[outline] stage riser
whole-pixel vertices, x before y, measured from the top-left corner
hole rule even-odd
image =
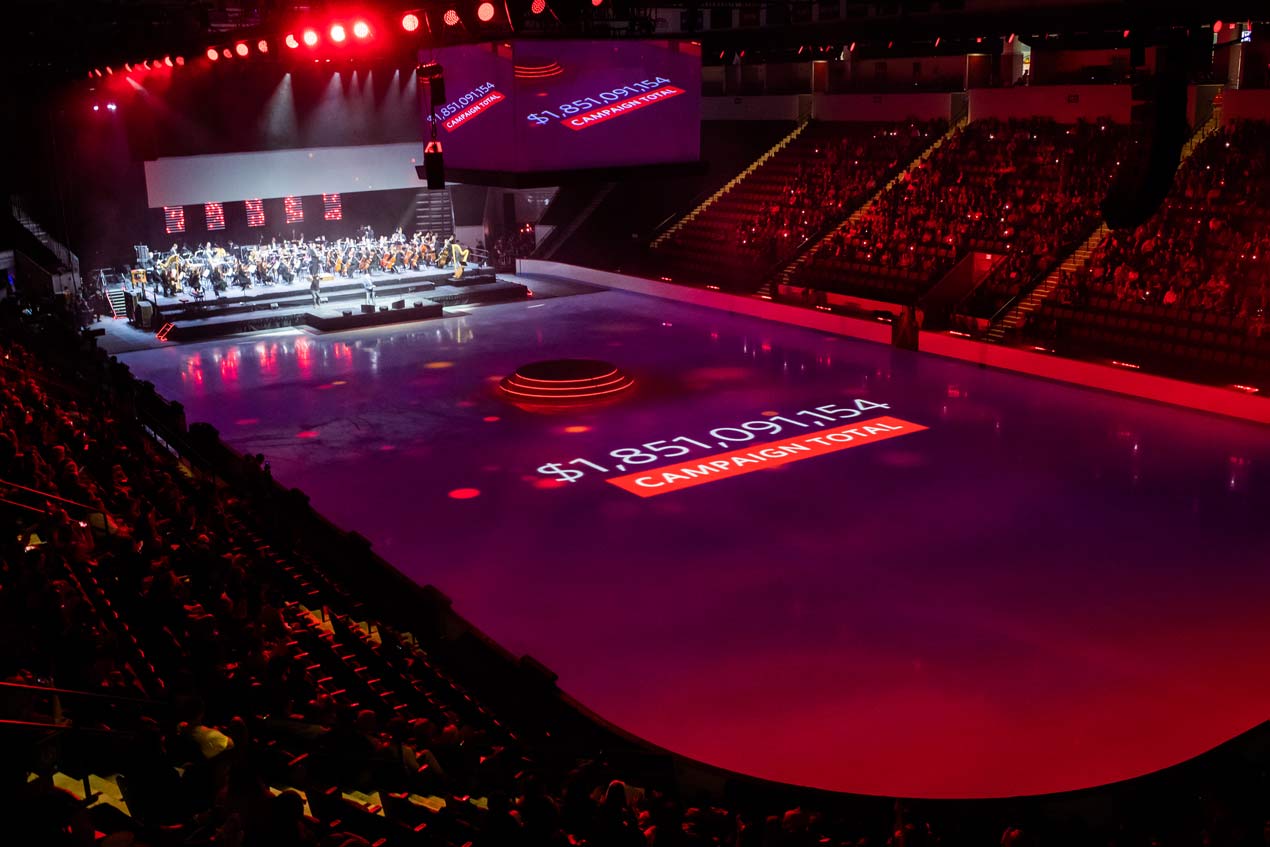
[[[178,323],[182,320],[192,320],[222,315],[245,314],[270,310],[273,303],[277,303],[281,309],[312,304],[311,293],[300,293],[289,293],[272,298],[265,298],[232,305],[222,305],[222,301],[210,301],[200,305],[192,304],[175,307],[170,306],[162,307],[161,313],[164,320]],[[379,300],[401,298],[434,290],[437,286],[430,282],[416,282],[409,285],[381,286],[376,288],[376,295]],[[322,295],[329,303],[341,303],[364,302],[365,291],[360,287],[342,290],[322,289]]]
[[[171,341],[188,342],[249,332],[265,331],[298,326],[308,326],[323,332],[393,324],[442,317],[444,307],[506,302],[525,298],[530,291],[524,285],[500,280],[460,291],[423,298],[404,294],[399,286],[396,296],[389,297],[382,289],[378,292],[377,312],[363,313],[358,298],[350,296],[347,301],[327,308],[349,309],[353,313],[348,316],[322,316],[306,311],[293,311],[299,304],[292,305],[290,309],[276,313],[257,309],[236,319],[220,313],[210,316],[203,314],[200,321],[184,325],[176,321],[168,337]],[[390,303],[406,299],[407,309],[392,309]],[[424,304],[417,308],[411,304],[420,300]]]
[[[355,312],[350,316],[326,317],[306,313],[303,317],[306,324],[322,332],[338,331],[434,318],[443,316],[443,309],[441,305],[429,302],[422,306],[370,313]]]
[[[183,342],[197,341],[240,333],[266,331],[305,324],[306,315],[302,313],[288,313],[271,316],[267,313],[262,312],[253,317],[240,320],[218,322],[209,324],[182,326],[178,323],[168,335],[168,340]]]
[[[310,293],[306,282],[302,285],[268,287],[256,286],[251,289],[252,293],[208,298],[201,304],[187,303],[160,303],[159,309],[167,320],[192,319],[192,312],[201,307],[204,317],[210,312],[229,314],[248,312],[257,309],[268,308],[273,301],[283,305],[300,305],[310,301]],[[442,270],[396,275],[383,274],[372,277],[376,285],[377,296],[386,297],[390,292],[396,294],[428,291],[439,285],[465,286],[487,284],[495,278],[494,270],[487,268],[468,270],[462,279],[456,281],[451,278],[451,271]],[[364,295],[363,276],[352,280],[346,278],[325,282],[321,286],[322,295],[332,300]]]
[[[502,302],[525,298],[528,294],[529,289],[519,283],[500,282],[483,286],[479,288],[454,294],[431,294],[428,299],[447,307]]]

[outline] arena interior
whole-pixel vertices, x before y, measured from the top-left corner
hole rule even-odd
[[[644,7],[621,0],[13,0],[0,14],[8,25],[6,192],[0,249],[0,843],[17,847],[531,847],[981,847],[1270,845],[1270,144],[1270,9],[1250,0],[679,0]]]

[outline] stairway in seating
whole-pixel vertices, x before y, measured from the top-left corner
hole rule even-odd
[[[449,187],[444,190],[432,190],[422,189],[416,192],[414,225],[416,232],[432,232],[447,235],[454,233],[453,210]]]
[[[1057,288],[1064,274],[1070,274],[1082,268],[1089,260],[1095,250],[1110,231],[1107,224],[1103,223],[1062,262],[1025,296],[1024,296],[988,329],[988,340],[1001,343],[1008,332],[1023,324],[1027,316],[1039,309]],[[1221,124],[1220,115],[1215,111],[1208,121],[1195,131],[1184,147],[1181,156],[1183,163],[1206,140],[1219,130]]]
[[[764,281],[757,294],[771,300],[780,284],[789,285],[799,269],[814,256],[825,243],[839,232],[851,226],[870,210],[876,201],[924,162],[945,143],[968,124],[968,117],[962,117],[905,166],[837,226],[795,257],[776,274]]]
[[[108,289],[108,300],[112,311],[112,315],[115,319],[126,318],[126,296],[122,288]]]
[[[617,186],[615,182],[608,182],[599,187],[586,205],[565,225],[558,225],[537,248],[532,255],[536,258],[550,260],[555,254],[578,230],[582,225],[610,195]]]
[[[68,271],[79,277],[80,265],[78,257],[60,242],[54,238],[27,213],[16,197],[10,197],[11,212],[15,220],[50,251],[61,264],[61,268],[49,270]]]
[[[793,130],[765,152],[748,166],[676,222],[653,239],[649,246],[655,250],[666,242],[688,223],[694,220],[751,174],[801,135],[810,123],[810,120],[804,120]]]

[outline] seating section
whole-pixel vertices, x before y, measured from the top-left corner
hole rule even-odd
[[[115,844],[386,847],[581,845],[740,844],[743,832],[760,833],[770,802],[748,802],[745,811],[683,804],[664,758],[641,751],[621,770],[609,762],[602,732],[576,712],[572,731],[544,732],[539,719],[516,711],[508,724],[456,678],[453,645],[444,660],[416,636],[377,622],[374,597],[359,595],[298,537],[266,537],[267,515],[278,495],[261,457],[246,457],[235,480],[214,478],[175,456],[138,423],[132,403],[139,389],[127,376],[110,390],[81,383],[78,369],[52,369],[15,341],[0,341],[0,585],[0,718],[6,753],[0,760],[0,813],[7,845]],[[793,810],[777,821],[792,843],[844,845],[885,839],[889,818],[885,806],[867,823]],[[76,349],[69,322],[62,349]],[[530,706],[521,692],[507,701]]]
[[[1068,352],[1112,358],[1188,376],[1216,369],[1233,380],[1265,381],[1270,371],[1270,339],[1265,335],[1266,312],[1270,299],[1270,124],[1241,121],[1210,136],[1182,166],[1166,203],[1148,222],[1132,231],[1113,231],[1103,240],[1085,266],[1068,276],[1023,331],[1027,339]]]
[[[1126,130],[1108,122],[1063,125],[1046,118],[1015,121],[979,120],[969,124],[876,201],[866,212],[828,236],[790,280],[793,285],[892,302],[911,304],[973,250],[1002,256],[967,306],[970,311],[989,314],[1048,270],[1096,227],[1097,203],[1126,144]]]
[[[676,280],[704,282],[738,290],[753,288],[798,250],[805,242],[850,213],[945,131],[945,123],[937,121],[899,123],[811,123],[788,145],[776,153],[653,251],[659,273]]]

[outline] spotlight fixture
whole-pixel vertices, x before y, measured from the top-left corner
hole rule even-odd
[[[443,16],[444,23],[448,26],[457,26],[460,22],[460,18],[456,10],[452,9],[447,9]]]
[[[310,47],[314,47],[318,42],[318,36],[316,31],[312,29],[306,29],[303,34],[302,39],[305,44]]]
[[[170,55],[164,58],[163,62],[168,68],[174,67],[174,61]],[[100,76],[100,71],[98,75]]]
[[[232,58],[233,54],[232,55],[230,48],[226,48],[221,51],[222,56],[227,59]]]
[[[478,18],[481,22],[486,23],[490,22],[494,18],[495,12],[494,4],[487,0],[479,5],[477,11]]]
[[[354,23],[352,28],[354,36],[359,39],[366,39],[370,34],[370,27],[364,20],[359,20]]]
[[[591,4],[594,8],[598,8],[603,5],[604,0],[591,0]]]
[[[418,30],[420,26],[420,20],[419,16],[413,13],[406,13],[401,20],[402,29],[408,32],[414,32]]]
[[[176,56],[175,62],[178,67],[183,67],[185,64],[185,58],[182,56]],[[107,68],[108,73],[112,72]]]
[[[249,46],[244,42],[240,42],[235,45],[234,52],[240,57],[247,57],[249,54]]]
[[[219,51],[215,48],[207,48],[206,54],[209,60],[214,62],[219,60],[220,56]],[[129,71],[131,68],[129,65]]]
[[[256,46],[258,51],[263,54],[264,53],[268,53],[269,47],[268,43],[264,38],[258,41]]]
[[[547,6],[546,0],[533,0],[530,9],[531,13],[535,15],[540,15],[546,10]]]
[[[336,43],[343,43],[346,39],[347,36],[346,31],[343,25],[338,23],[330,26],[329,34],[332,41]]]
[[[295,49],[299,47],[299,42],[294,34],[287,34],[284,40],[284,42],[288,48]]]

